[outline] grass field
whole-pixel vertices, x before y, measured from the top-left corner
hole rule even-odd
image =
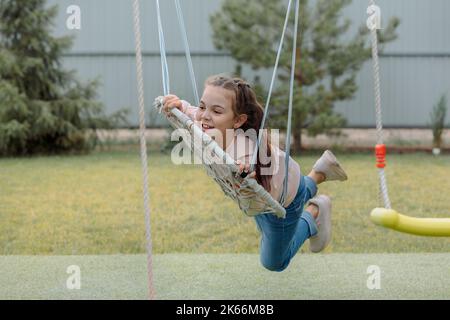
[[[78,255],[93,254],[135,254],[144,252],[144,218],[142,201],[140,160],[137,152],[108,152],[82,156],[0,159],[0,255],[32,254]],[[257,253],[259,236],[252,218],[245,217],[230,199],[226,198],[215,183],[208,178],[201,167],[192,165],[176,166],[171,163],[169,156],[151,153],[149,159],[149,165],[152,218],[152,232],[155,253]],[[350,176],[346,183],[331,182],[320,185],[320,192],[331,195],[333,199],[333,240],[326,252],[355,253],[411,252],[450,252],[450,238],[426,238],[397,233],[374,226],[369,219],[369,211],[378,204],[377,176],[372,155],[343,155],[338,157]],[[387,171],[392,203],[398,211],[415,216],[432,217],[450,217],[450,157],[444,156],[437,158],[423,154],[390,156]],[[297,159],[306,174],[318,156],[308,155]],[[309,251],[306,244],[301,251]]]
[[[369,219],[369,211],[377,205],[377,177],[371,154],[340,155],[339,159],[350,176],[346,183],[327,183],[320,186],[320,192],[333,196],[333,241],[323,254],[316,255],[308,254],[308,243],[304,246],[285,272],[275,273],[264,270],[259,263],[258,250],[259,236],[252,218],[245,217],[231,200],[225,198],[217,185],[207,177],[200,166],[174,166],[167,155],[151,153],[149,159],[155,284],[158,299],[450,299],[450,238],[426,238],[397,233],[374,226]],[[144,228],[140,160],[137,152],[117,151],[80,156],[0,159],[0,274],[0,299],[147,299]],[[398,211],[412,215],[426,217],[450,217],[450,156],[434,157],[423,154],[389,156],[388,172],[391,200]],[[66,289],[67,269],[71,265],[80,266],[82,287],[79,291]],[[367,286],[369,265],[379,266],[381,273],[381,290],[370,290]],[[307,155],[297,158],[304,174],[308,172],[318,155]]]
[[[450,254],[436,254],[311,254],[297,255],[284,273],[272,273],[264,270],[258,263],[259,259],[256,254],[166,254],[154,256],[154,276],[157,299],[242,299],[246,300],[263,299],[450,299]],[[147,289],[146,259],[144,255],[111,255],[93,256],[0,256],[0,299],[146,299],[148,294]],[[66,271],[68,266],[78,265],[80,273],[80,289],[68,289],[66,282],[70,275]],[[374,265],[379,267],[379,283],[372,282],[367,268]],[[368,282],[377,286],[368,286]]]

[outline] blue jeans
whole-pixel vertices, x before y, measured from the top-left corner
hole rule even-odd
[[[309,176],[302,176],[297,194],[292,202],[286,209],[286,215],[285,219],[279,218],[272,214],[266,213],[255,216],[256,223],[261,234],[260,251],[260,259],[263,266],[270,271],[282,271],[287,268],[292,258],[297,252],[302,245],[308,238],[317,234],[317,227],[314,217],[308,212],[302,210],[308,200],[315,196],[317,189],[316,183]]]

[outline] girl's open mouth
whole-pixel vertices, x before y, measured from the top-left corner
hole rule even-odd
[[[202,124],[202,130],[204,131],[212,129],[214,129],[214,127],[206,125],[207,124]]]

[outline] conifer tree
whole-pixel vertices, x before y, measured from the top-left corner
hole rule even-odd
[[[322,133],[336,133],[345,123],[345,119],[333,110],[335,102],[351,99],[357,90],[356,76],[365,61],[370,58],[370,42],[368,38],[369,31],[364,23],[354,35],[349,34],[351,20],[341,18],[343,10],[352,0],[318,0],[314,1],[300,0],[300,16],[296,55],[295,88],[292,124],[292,132],[294,139],[294,151],[299,151],[301,147],[301,130],[306,129],[308,134],[313,136]],[[228,52],[240,63],[248,64],[255,70],[273,67],[286,12],[286,0],[226,0],[220,11],[211,16],[210,20],[213,30],[214,43],[217,48]],[[279,79],[281,84],[274,94],[271,106],[273,112],[270,116],[272,127],[283,128],[287,115],[289,80],[290,73],[294,15],[292,14],[290,22],[291,27],[287,32],[279,67]],[[400,21],[396,18],[391,18],[379,33],[380,45],[396,39],[395,31]]]
[[[73,71],[64,70],[62,66],[62,56],[71,47],[72,37],[56,37],[52,35],[53,20],[57,12],[57,6],[47,8],[44,0],[0,0],[0,155],[26,155],[38,153],[55,153],[86,150],[93,146],[96,136],[93,129],[112,126],[117,121],[123,118],[123,111],[109,117],[103,114],[103,105],[96,99],[97,80],[91,81],[84,84],[77,80]]]

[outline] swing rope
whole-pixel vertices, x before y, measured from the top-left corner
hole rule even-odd
[[[183,41],[185,52],[185,56],[187,61],[188,69],[192,86],[196,106],[199,106],[200,102],[196,81],[192,60],[190,52],[189,43],[186,30],[183,16],[179,0],[175,0],[175,4],[179,26],[181,33]]]
[[[296,0],[294,33],[291,69],[290,84],[288,116],[288,122],[286,136],[285,155],[286,153],[285,166],[285,174],[282,192],[280,198],[280,204],[284,206],[287,189],[290,149],[291,123],[293,100],[293,91],[296,60],[296,48],[299,14],[299,0]],[[292,0],[289,0],[286,12],[285,20],[280,41],[277,52],[275,64],[273,70],[268,94],[265,105],[263,116],[260,127],[260,130],[258,134],[258,138],[251,161],[250,172],[254,170],[254,165],[256,162],[258,151],[259,150],[263,135],[263,131],[268,114],[269,107],[276,77],[280,58],[284,42],[285,35],[291,11]]]
[[[156,293],[153,283],[152,252],[151,226],[150,219],[151,214],[149,200],[148,177],[148,171],[147,150],[145,136],[145,111],[143,79],[142,57],[141,42],[139,0],[134,0],[133,3],[134,30],[136,58],[137,83],[138,95],[139,114],[140,126],[140,153],[142,169],[144,206],[145,216],[146,238],[147,263],[149,299],[155,299]]]
[[[162,72],[162,79],[163,89],[164,95],[168,95],[170,92],[170,84],[169,71],[168,67],[166,50],[164,34],[163,30],[159,0],[156,0],[156,6],[157,20],[159,40],[161,62]]]
[[[385,208],[391,209],[391,205],[388,193],[387,181],[384,170],[385,162],[386,148],[383,141],[383,129],[382,118],[381,99],[380,72],[379,61],[378,46],[377,25],[373,22],[371,30],[372,53],[373,63],[374,91],[375,99],[376,122],[377,138],[376,154],[377,156],[377,164],[379,177],[380,191],[379,196],[383,203]],[[375,6],[375,0],[370,0],[370,5]]]
[[[450,237],[450,218],[416,218],[401,214],[392,209],[388,193],[387,181],[384,169],[386,165],[386,147],[383,141],[383,133],[381,105],[380,72],[378,52],[378,48],[377,23],[372,23],[370,27],[371,35],[374,83],[375,103],[377,138],[377,144],[375,148],[376,156],[376,165],[378,169],[379,177],[379,187],[380,199],[384,204],[384,208],[377,208],[373,209],[370,216],[373,223],[388,228],[401,232],[423,236],[431,236]],[[373,10],[379,10],[379,8],[375,8],[376,5],[374,0],[370,0],[370,5],[366,12],[370,15],[373,15]]]
[[[275,64],[273,70],[269,89],[268,94],[265,105],[263,116],[260,127],[261,130],[258,134],[258,140],[256,145],[254,151],[251,163],[250,171],[254,171],[254,165],[256,162],[258,149],[259,149],[263,134],[263,130],[265,126],[266,119],[268,115],[268,111],[270,103],[276,77],[280,58],[284,42],[285,35],[287,28],[289,17],[291,10],[292,0],[289,0],[283,28],[281,37],[277,52]]]
[[[296,58],[297,48],[298,20],[299,22],[299,0],[296,0],[294,31],[293,43],[292,54],[291,71],[290,80],[289,103],[288,112],[288,120],[286,136],[285,157],[285,175],[283,188],[280,202],[284,207],[288,184],[289,163],[290,157],[290,148],[291,128],[291,124],[293,104],[294,83],[295,77]]]

